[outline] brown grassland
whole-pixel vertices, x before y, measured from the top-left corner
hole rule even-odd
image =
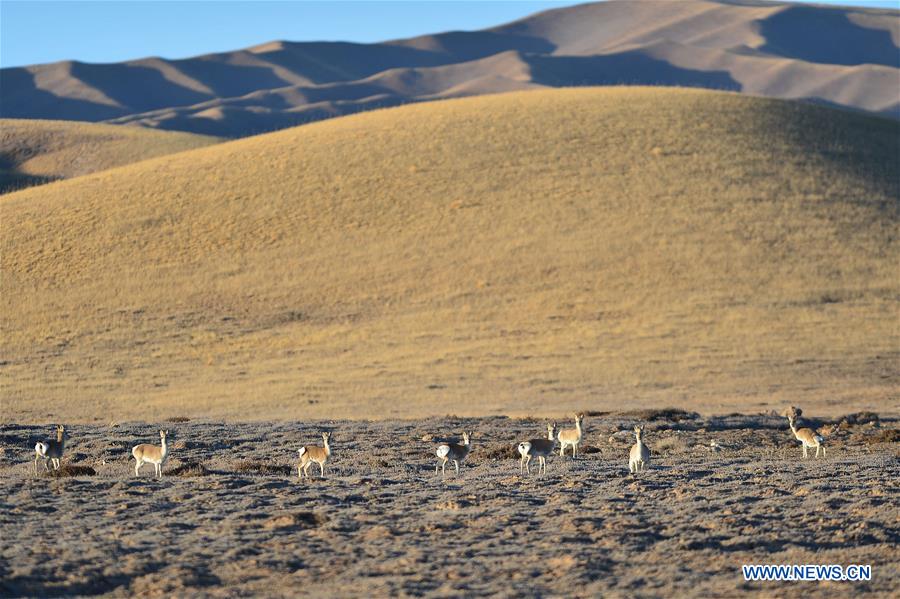
[[[657,88],[600,88],[526,92],[424,104],[361,114],[150,160],[6,195],[0,200],[2,267],[2,422],[84,422],[181,416],[237,419],[392,418],[434,415],[557,414],[570,410],[673,405],[702,412],[764,411],[794,402],[812,416],[896,406],[898,384],[898,122],[808,105],[705,91]]]
[[[178,132],[156,131],[150,129],[65,121],[17,119],[0,119],[0,193],[14,190],[59,179],[65,179],[137,162],[150,158],[219,143],[219,138]]]

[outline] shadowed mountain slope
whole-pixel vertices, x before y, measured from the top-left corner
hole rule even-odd
[[[1,391],[4,420],[146,418],[146,413],[239,418],[410,417],[429,414],[558,413],[575,409],[669,406],[713,412],[801,405],[810,413],[835,414],[883,405],[897,390],[898,307],[898,121],[811,105],[699,90],[636,87],[541,90],[419,104],[360,114],[158,158],[6,195],[0,200],[3,334]]]
[[[0,119],[0,194],[37,184],[78,176],[159,156],[210,145],[222,140],[193,134],[72,122],[11,119]]]
[[[450,32],[376,44],[329,42],[272,42],[243,50],[179,60],[150,58],[113,64],[58,63],[0,70],[0,114],[5,117],[101,121],[235,137],[268,131],[344,114],[410,102],[545,87],[609,84],[672,85],[733,90],[756,95],[806,100],[900,117],[900,11],[719,0],[613,0],[547,11],[497,28],[471,32]]]

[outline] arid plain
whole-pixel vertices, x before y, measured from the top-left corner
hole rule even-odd
[[[774,415],[706,417],[671,410],[588,415],[584,442],[577,460],[551,456],[545,477],[519,475],[515,444],[544,430],[542,420],[452,417],[397,421],[260,422],[237,424],[212,421],[166,422],[174,449],[162,480],[152,480],[150,467],[135,479],[128,449],[136,442],[154,440],[156,423],[75,426],[62,476],[33,476],[28,445],[47,433],[47,427],[4,425],[0,433],[0,534],[0,594],[10,597],[76,595],[214,597],[239,596],[302,596],[697,597],[770,596],[775,597],[894,596],[898,573],[898,421],[864,413],[828,422],[827,458],[803,460],[784,419]],[[749,583],[742,579],[741,564],[871,564],[871,582]],[[328,478],[297,480],[296,446],[317,441],[321,430],[334,431]],[[473,430],[473,449],[459,476],[435,474],[434,447],[449,433]],[[641,422],[653,454],[650,469],[636,476],[628,475],[629,428]]]

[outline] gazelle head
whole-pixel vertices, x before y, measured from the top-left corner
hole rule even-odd
[[[585,416],[584,412],[580,412],[575,414],[575,419],[578,424],[583,424],[583,423]]]
[[[463,441],[464,441],[463,445],[469,445],[470,441],[471,433],[467,431],[462,432]]]
[[[557,427],[556,423],[548,423],[547,426],[548,434],[548,438],[552,440],[555,436],[556,429]]]
[[[159,435],[162,443],[163,442],[164,443],[169,433],[169,431],[160,429],[159,431]]]
[[[787,418],[796,422],[802,414],[802,410],[799,408],[794,406],[790,406],[784,413]]]
[[[325,431],[322,434],[323,441],[326,445],[328,444],[331,437],[331,432]]]
[[[790,428],[793,429],[796,427],[797,417],[794,413],[788,412],[787,417],[789,424]]]
[[[635,425],[634,427],[634,431],[637,439],[639,440],[641,437],[644,429],[643,425]]]
[[[66,430],[64,425],[57,425],[56,428],[57,435],[59,439],[61,439],[65,436]]]

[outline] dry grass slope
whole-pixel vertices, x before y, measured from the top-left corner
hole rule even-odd
[[[652,88],[537,91],[424,104],[357,115],[148,161],[3,197],[2,208],[2,420],[57,421],[203,415],[238,419],[554,413],[575,409],[643,408],[670,405],[705,412],[803,405],[809,415],[885,406],[898,387],[897,271],[898,122],[812,106],[715,92]]]
[[[78,176],[132,163],[149,158],[210,145],[219,142],[218,138],[192,134],[99,124],[88,124],[75,122],[16,119],[0,119],[0,194],[41,183]]]

